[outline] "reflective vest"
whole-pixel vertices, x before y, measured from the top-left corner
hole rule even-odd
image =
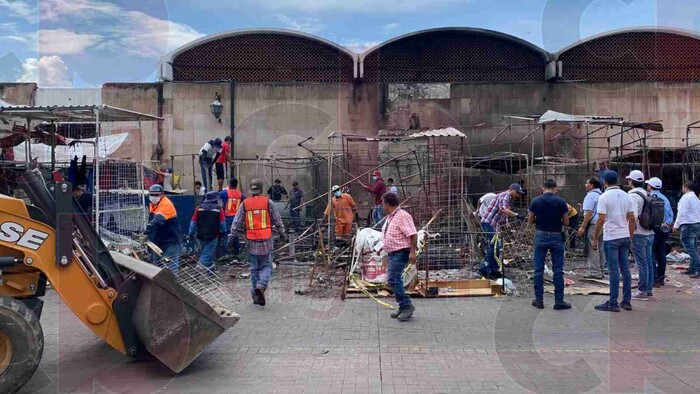
[[[227,199],[226,204],[224,208],[224,215],[227,217],[232,217],[236,215],[238,208],[242,195],[240,191],[236,189],[226,189]]]
[[[245,199],[242,203],[245,212],[246,238],[250,240],[265,240],[272,237],[272,226],[271,219],[268,208],[269,206],[269,198],[262,196],[254,196]]]

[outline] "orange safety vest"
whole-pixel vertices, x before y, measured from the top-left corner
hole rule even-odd
[[[236,189],[226,189],[227,199],[226,204],[224,208],[224,214],[228,217],[232,217],[236,215],[238,208],[242,195],[240,191]]]
[[[262,196],[254,196],[245,199],[242,203],[245,210],[246,238],[250,240],[265,240],[272,237],[272,227],[271,220],[268,208],[269,206],[269,201],[268,197]]]

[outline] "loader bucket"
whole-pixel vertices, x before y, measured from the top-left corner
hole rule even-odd
[[[199,356],[206,347],[239,321],[239,315],[225,308],[211,305],[178,283],[175,275],[171,271],[116,252],[111,252],[113,258],[117,264],[132,271],[142,279],[141,289],[135,304],[132,321],[138,338],[149,352],[176,373],[180,372]]]

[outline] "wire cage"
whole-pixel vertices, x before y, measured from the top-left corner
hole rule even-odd
[[[95,217],[98,224],[97,229],[101,236],[109,238],[114,244],[126,243],[134,234],[143,232],[147,223],[147,210],[146,199],[143,184],[143,167],[140,163],[124,160],[109,160],[99,161],[99,184],[96,188],[95,199]]]

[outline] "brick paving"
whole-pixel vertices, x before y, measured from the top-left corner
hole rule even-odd
[[[40,368],[22,392],[177,393],[435,393],[480,392],[518,393],[641,392],[692,393],[700,392],[700,306],[697,295],[682,294],[672,287],[657,292],[659,300],[634,303],[635,311],[610,314],[594,311],[593,306],[605,299],[601,296],[569,297],[575,308],[569,311],[552,311],[552,298],[546,298],[549,308],[540,310],[530,307],[530,298],[470,298],[415,300],[417,311],[411,322],[401,323],[388,316],[390,311],[369,299],[323,299],[294,295],[288,282],[273,282],[268,305],[263,308],[241,301],[235,310],[243,316],[241,322],[218,340],[182,374],[176,376],[156,361],[134,361],[117,353],[92,335],[65,306],[53,291],[48,294],[42,322],[46,339],[44,355]]]

